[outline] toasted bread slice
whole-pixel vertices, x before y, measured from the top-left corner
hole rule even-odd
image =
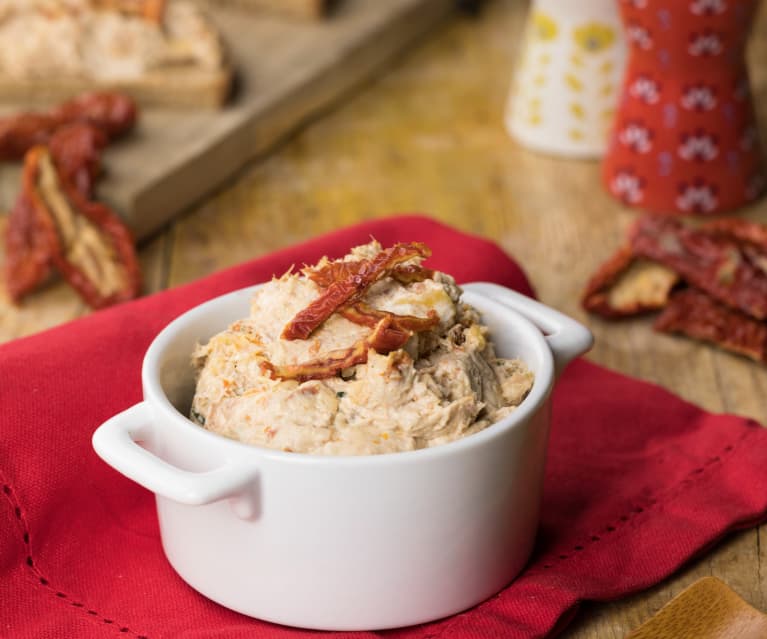
[[[44,6],[34,4],[13,6],[0,24],[0,102],[48,103],[65,99],[85,91],[118,91],[126,93],[143,105],[174,107],[218,107],[227,99],[232,81],[232,72],[220,34],[205,12],[188,1],[158,2],[156,8],[162,14],[147,16],[108,8],[115,4],[99,0],[70,0],[76,4],[63,6],[57,13],[47,14]]]

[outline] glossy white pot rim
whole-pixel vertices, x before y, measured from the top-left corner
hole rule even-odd
[[[533,345],[540,359],[533,386],[528,396],[510,415],[479,432],[446,444],[419,450],[360,456],[326,456],[283,451],[254,446],[224,437],[206,430],[178,411],[163,391],[159,376],[164,353],[180,331],[200,318],[214,312],[226,299],[253,294],[261,285],[245,288],[210,300],[184,313],[165,327],[152,342],[143,361],[142,372],[145,400],[164,420],[171,420],[179,427],[189,430],[190,443],[214,447],[221,452],[227,452],[241,460],[269,460],[281,463],[307,466],[328,467],[345,466],[349,467],[419,463],[428,459],[460,454],[482,446],[502,433],[523,423],[536,413],[547,400],[554,385],[557,375],[572,357],[588,350],[593,340],[590,332],[576,321],[532,299],[499,285],[488,283],[472,283],[463,286],[465,301],[478,307],[481,313],[484,307],[508,316],[516,329]]]

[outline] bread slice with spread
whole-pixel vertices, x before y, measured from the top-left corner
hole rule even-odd
[[[230,91],[232,72],[220,34],[204,11],[196,4],[187,0],[0,0],[0,101],[17,102],[52,102],[86,90],[116,90],[128,93],[143,105],[177,107],[217,107],[224,103]]]

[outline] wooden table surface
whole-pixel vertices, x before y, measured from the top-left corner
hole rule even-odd
[[[524,1],[502,0],[489,4],[478,19],[455,17],[414,50],[403,55],[389,72],[275,149],[272,154],[233,177],[230,183],[140,249],[147,293],[174,286],[343,225],[405,211],[423,211],[457,227],[492,238],[523,264],[543,301],[586,322],[598,338],[589,358],[603,365],[660,384],[708,410],[741,413],[767,424],[767,369],[740,358],[686,340],[652,333],[648,318],[613,325],[585,315],[577,303],[580,290],[594,269],[616,246],[635,214],[615,202],[600,189],[598,163],[549,158],[523,150],[507,137],[502,125],[502,112],[526,10]],[[753,529],[735,535],[661,585],[618,602],[587,604],[563,636],[570,638],[618,638],[639,625],[687,585],[704,575],[717,575],[756,608],[767,611],[767,577],[762,574],[761,561],[767,566],[767,546],[759,544],[765,529]],[[88,311],[68,287],[56,282],[16,309],[0,298],[0,341],[29,334],[80,316]],[[767,131],[767,66],[753,63],[767,56],[767,16],[763,11],[756,25],[749,53],[762,129]],[[743,212],[749,218],[767,221],[767,200]]]

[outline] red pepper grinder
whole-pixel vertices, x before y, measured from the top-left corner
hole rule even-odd
[[[621,95],[603,168],[603,181],[610,193],[627,204],[657,213],[678,214],[713,214],[737,208],[754,200],[762,193],[766,183],[744,52],[746,41],[760,0],[619,0],[621,15],[630,49]]]

